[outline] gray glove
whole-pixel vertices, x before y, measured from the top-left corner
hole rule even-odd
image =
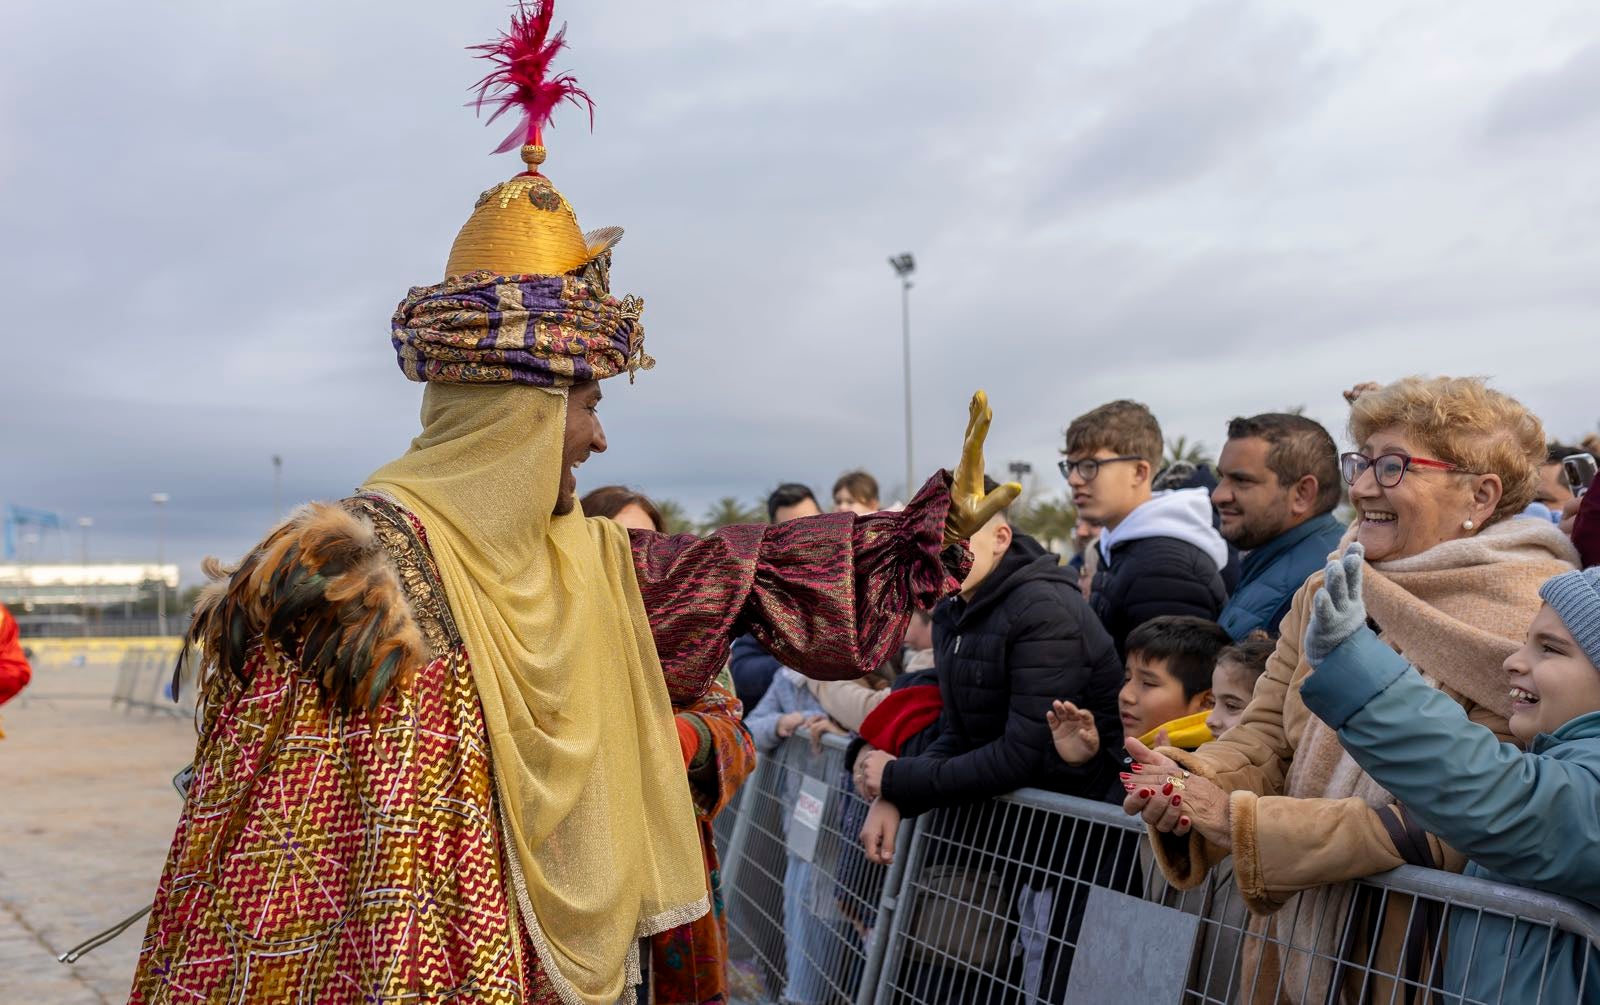
[[[1315,668],[1335,649],[1365,625],[1367,617],[1362,595],[1364,550],[1360,543],[1351,543],[1342,557],[1329,562],[1325,570],[1325,581],[1314,597],[1303,645],[1303,653]]]

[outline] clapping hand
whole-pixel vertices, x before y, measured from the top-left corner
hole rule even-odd
[[[1169,758],[1146,747],[1138,740],[1130,737],[1125,742],[1126,750],[1135,761],[1132,771],[1120,775],[1127,795],[1124,804],[1125,814],[1141,816],[1155,830],[1181,837],[1195,829],[1212,844],[1223,849],[1231,849],[1231,814],[1228,793],[1206,778],[1191,773]]]

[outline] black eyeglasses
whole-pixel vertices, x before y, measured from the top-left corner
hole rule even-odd
[[[1373,470],[1378,486],[1386,488],[1396,487],[1403,479],[1406,472],[1414,467],[1460,473],[1473,473],[1453,464],[1424,457],[1412,457],[1397,453],[1387,453],[1373,458],[1355,451],[1340,455],[1341,474],[1345,483],[1353,485],[1369,468]]]
[[[1102,465],[1119,462],[1141,461],[1145,458],[1130,455],[1105,458],[1085,458],[1075,461],[1064,459],[1058,463],[1058,468],[1064,478],[1070,478],[1075,470],[1081,480],[1086,483],[1094,481]]]

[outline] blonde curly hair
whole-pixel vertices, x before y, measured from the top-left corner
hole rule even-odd
[[[1413,375],[1360,395],[1353,403],[1348,431],[1356,444],[1362,444],[1382,428],[1397,427],[1416,437],[1435,457],[1472,472],[1499,475],[1503,494],[1489,524],[1523,511],[1534,497],[1546,451],[1545,434],[1541,421],[1516,399],[1489,387],[1483,378],[1418,377]]]

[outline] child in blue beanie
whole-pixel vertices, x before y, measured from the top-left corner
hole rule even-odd
[[[1411,812],[1423,827],[1470,858],[1466,874],[1550,891],[1600,907],[1600,583],[1600,568],[1568,572],[1546,581],[1539,591],[1545,603],[1530,625],[1523,647],[1505,660],[1511,704],[1510,729],[1527,750],[1501,742],[1487,729],[1471,722],[1452,699],[1430,686],[1368,626],[1362,595],[1363,551],[1353,543],[1342,558],[1329,564],[1307,628],[1304,651],[1315,669],[1301,690],[1306,706],[1334,730],[1352,758]],[[1514,926],[1509,918],[1455,907],[1450,916],[1444,994],[1486,1001],[1600,1001],[1600,950],[1578,935],[1525,924]]]

